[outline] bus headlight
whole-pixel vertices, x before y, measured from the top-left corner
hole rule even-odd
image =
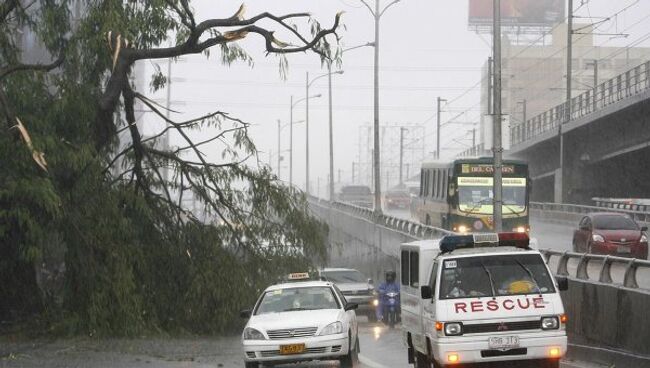
[[[522,226],[518,226],[520,227],[513,228],[513,232],[523,233],[527,232],[527,231],[526,227]]]
[[[543,317],[541,321],[541,325],[543,330],[551,330],[558,329],[559,327],[559,322],[557,317]]]
[[[460,225],[459,227],[458,225],[458,232],[461,233],[466,233],[468,232],[468,228],[464,225]]]
[[[460,323],[449,323],[445,324],[445,335],[448,336],[457,336],[462,335],[462,324]]]

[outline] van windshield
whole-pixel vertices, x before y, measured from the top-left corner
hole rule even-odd
[[[441,279],[439,294],[441,299],[450,299],[474,297],[484,297],[535,294],[546,294],[555,292],[554,283],[540,254],[514,254],[512,255],[486,256],[450,259],[445,259],[442,263]]]

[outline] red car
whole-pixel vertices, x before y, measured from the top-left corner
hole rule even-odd
[[[584,217],[579,224],[579,229],[574,231],[573,242],[573,248],[574,252],[581,252],[599,254],[605,254],[643,259],[647,259],[648,255],[648,239],[646,233],[647,227],[639,227],[638,224],[625,214],[617,213],[604,213],[592,213]]]

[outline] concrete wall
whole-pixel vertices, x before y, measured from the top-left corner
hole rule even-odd
[[[593,358],[589,360],[608,364],[617,363],[616,367],[650,367],[650,323],[646,318],[646,314],[650,309],[650,292],[634,289],[628,289],[612,285],[606,285],[592,281],[569,279],[569,291],[562,292],[563,301],[569,320],[567,327],[570,342],[577,347],[569,349],[580,355],[588,354]],[[580,345],[587,345],[594,348],[598,347],[621,352],[620,354],[598,354],[594,355],[594,349],[585,352],[580,349]]]
[[[417,238],[407,233],[397,231],[375,223],[368,219],[352,215],[338,209],[316,204],[312,202],[310,208],[314,214],[329,225],[329,240],[331,247],[329,253],[329,259],[328,266],[335,267],[347,267],[357,269],[378,283],[384,279],[384,272],[388,270],[399,271],[399,247],[401,243],[417,240]]]

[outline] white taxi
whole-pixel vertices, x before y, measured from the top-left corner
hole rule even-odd
[[[276,364],[316,360],[339,360],[342,367],[351,367],[357,362],[359,349],[358,328],[355,311],[358,306],[354,303],[348,303],[338,288],[330,282],[308,280],[309,274],[291,274],[288,282],[270,286],[262,293],[253,309],[242,311],[241,316],[248,319],[242,335],[245,365],[248,368],[256,368],[263,364]]]

